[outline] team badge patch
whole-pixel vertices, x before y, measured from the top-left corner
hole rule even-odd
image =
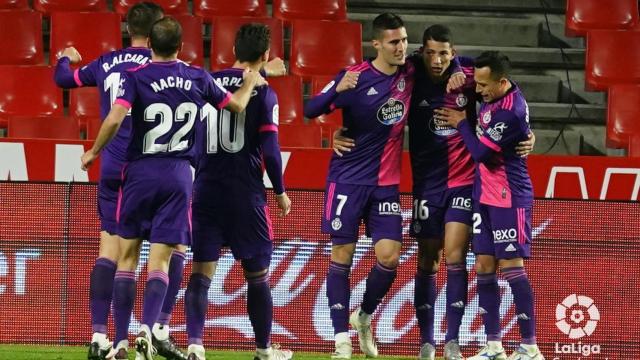
[[[488,124],[491,120],[491,114],[489,110],[482,115],[482,121],[484,124]]]
[[[422,227],[419,221],[415,220],[413,224],[413,229],[414,233],[420,233],[422,229]]]
[[[403,91],[405,90],[405,81],[404,79],[400,79],[400,80],[397,84],[397,89],[402,92]]]
[[[456,105],[459,107],[463,107],[467,105],[468,104],[468,100],[466,96],[463,94],[461,93],[457,95],[456,101]]]
[[[341,222],[340,218],[335,218],[331,223],[332,229],[336,231],[340,230],[342,226],[342,222]]]

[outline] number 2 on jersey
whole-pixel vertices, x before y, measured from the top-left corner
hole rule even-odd
[[[244,135],[245,129],[246,115],[245,111],[238,113],[232,113],[225,109],[219,111],[210,104],[206,104],[202,109],[201,120],[207,122],[207,153],[212,154],[218,153],[218,143],[226,153],[237,153],[244,147],[245,139]]]

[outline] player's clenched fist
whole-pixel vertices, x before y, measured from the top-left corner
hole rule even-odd
[[[243,73],[243,81],[252,84],[256,87],[262,86],[267,84],[266,80],[263,78],[259,72],[251,70],[252,69],[245,68],[245,69]]]
[[[340,93],[341,92],[355,88],[357,84],[360,73],[361,72],[355,72],[347,71],[341,80],[338,84],[336,88],[336,92]]]
[[[276,195],[276,199],[280,212],[279,216],[282,217],[286,216],[290,211],[291,207],[291,202],[287,194],[285,193],[281,193],[283,194]]]
[[[68,57],[70,61],[71,64],[75,64],[79,63],[82,59],[82,58],[79,52],[73,47],[66,47],[59,55],[59,57]]]

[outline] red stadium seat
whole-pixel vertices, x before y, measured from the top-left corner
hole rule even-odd
[[[588,32],[587,38],[585,72],[586,90],[605,90],[608,86],[619,83],[636,83],[640,82],[640,38],[640,31],[593,30]],[[616,51],[613,49],[625,49],[622,51]]]
[[[157,4],[163,8],[165,14],[170,15],[176,15],[187,14],[189,13],[188,4],[188,0],[154,0],[153,2]],[[142,0],[114,0],[113,3],[115,12],[123,16],[126,15],[130,7],[141,1]]]
[[[253,17],[264,17],[268,16],[265,0],[194,0],[193,2],[195,15],[203,17],[205,22],[210,22],[211,17],[227,16],[238,17],[244,17],[248,16]]]
[[[86,138],[89,140],[94,140],[97,136],[101,127],[103,121],[99,118],[89,118],[87,119],[86,120]]]
[[[639,21],[638,4],[638,0],[617,0],[613,1],[593,0],[567,0],[567,7],[565,29],[566,36],[585,36],[588,30],[607,29],[630,29],[636,27]]]
[[[274,90],[278,96],[279,108],[279,124],[303,124],[303,108],[302,85],[302,79],[294,75],[288,75],[290,76],[274,77],[268,79],[269,84]]]
[[[100,117],[100,89],[93,87],[83,87],[70,90],[69,103],[69,111],[70,115],[79,118],[83,118]]]
[[[79,51],[82,57],[81,65],[86,64],[107,52],[116,50],[122,48],[121,23],[121,19],[119,15],[114,13],[100,12],[96,13],[72,12],[56,12],[51,15],[50,50],[50,64],[56,64],[56,54],[61,51],[66,47],[73,46]]]
[[[178,58],[192,65],[202,67],[204,62],[203,49],[203,25],[202,18],[189,15],[174,15],[174,18],[182,24],[183,36],[183,47],[181,51],[178,55]]]
[[[320,127],[303,125],[287,124],[283,124],[279,126],[279,142],[282,147],[294,147],[317,148],[322,147],[322,136]]]
[[[303,20],[298,20],[292,22],[290,68],[292,73],[303,77],[305,81],[309,81],[311,76],[322,75],[334,75],[345,67],[362,61],[362,32],[360,23],[352,22],[338,22]]]
[[[630,138],[640,136],[640,106],[640,84],[617,84],[610,87],[608,93],[607,139],[607,146],[611,148],[628,148],[630,144]]]
[[[8,137],[13,138],[38,138],[61,139],[72,139],[76,140],[80,138],[80,129],[76,120],[70,117],[58,116],[44,116],[40,117],[10,117],[8,123]]]
[[[283,25],[280,20],[272,18],[249,18],[220,17],[212,19],[211,59],[211,70],[218,70],[230,67],[235,61],[235,57],[233,53],[236,31],[244,24],[252,22],[257,22],[265,24],[271,29],[271,44],[270,59],[277,57],[284,58],[283,31]]]
[[[29,9],[29,7],[28,0],[0,0],[0,9],[5,10],[25,10]]]
[[[42,36],[42,16],[39,12],[16,10],[10,11],[0,11],[0,65],[14,64],[15,65],[30,65],[43,64],[44,58]]]
[[[107,11],[107,5],[105,0],[35,0],[33,4],[35,10],[48,14],[60,11],[90,11],[92,12]],[[94,23],[95,26],[98,23]]]
[[[12,116],[44,116],[63,115],[63,103],[62,90],[57,87],[53,80],[53,68],[45,66],[0,66],[0,111],[0,119],[6,121],[7,117]]]
[[[304,0],[273,0],[273,16],[286,22],[294,20],[322,20],[347,21],[346,0],[316,0],[312,1]]]
[[[327,115],[322,115],[314,119],[316,123],[323,126],[336,127],[342,127],[342,109],[336,109],[331,113]],[[318,76],[312,77],[311,82],[311,90],[313,96],[321,92],[328,84],[334,80],[335,76],[333,75],[327,75],[323,76]]]

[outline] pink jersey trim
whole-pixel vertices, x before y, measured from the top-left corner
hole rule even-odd
[[[122,185],[121,185],[118,192],[117,206],[116,209],[116,222],[119,223],[120,217],[120,213],[122,202],[123,191],[122,190]],[[124,181],[125,174],[125,170],[127,166],[126,162],[122,167],[121,172],[121,183],[125,182]]]
[[[335,189],[336,184],[332,182],[331,182],[328,189],[327,196],[325,215],[326,220],[330,220],[331,215],[332,205]]]
[[[518,240],[519,244],[525,244],[525,218],[524,213],[525,209],[523,208],[517,208],[517,212],[518,232]]]
[[[484,136],[481,136],[479,140],[480,140],[481,143],[488,147],[497,152],[500,152],[501,150],[500,146],[494,143],[488,139]]]
[[[77,86],[81,87],[83,84],[79,76],[79,69],[76,69],[74,72],[74,80]]]
[[[454,136],[447,137],[448,173],[447,187],[450,188],[473,184],[475,171],[475,166],[472,158],[464,143],[460,134],[459,133]]]
[[[263,207],[265,214],[268,230],[268,232],[270,240],[273,240],[274,236],[273,231],[273,226],[270,215],[269,208],[269,207],[265,205]]]
[[[225,97],[217,106],[218,109],[222,109],[226,107],[231,100],[231,93],[227,92]]]
[[[270,125],[264,125],[260,126],[259,131],[260,132],[267,132],[271,131],[274,132],[278,132],[278,128],[277,125],[273,124],[268,124]]]
[[[369,62],[366,61],[361,63],[346,67],[346,71],[356,72],[360,72],[365,70],[371,67],[369,63]]]
[[[480,203],[504,208],[508,208],[512,207],[512,198],[506,171],[504,164],[490,170],[486,165],[481,163],[478,168],[480,172],[481,189]]]
[[[506,110],[511,110],[513,106],[514,94],[515,93],[511,93],[505,97],[502,101],[502,105],[501,107]]]
[[[126,100],[120,98],[115,100],[114,105],[117,104],[126,107],[128,109],[130,109],[132,107],[131,103],[130,103]]]

